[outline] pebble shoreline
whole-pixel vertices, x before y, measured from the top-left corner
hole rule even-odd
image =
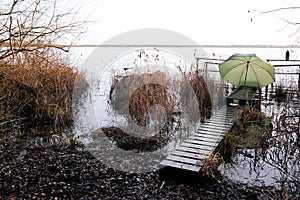
[[[9,140],[0,140],[0,199],[106,199],[210,199],[284,199],[283,192],[271,187],[253,187],[224,180],[215,183],[201,182],[191,184],[162,177],[160,171],[145,173],[128,173],[114,170],[105,166],[88,152],[83,150],[72,150],[61,144],[52,144],[40,146],[35,144],[27,143],[14,143]]]

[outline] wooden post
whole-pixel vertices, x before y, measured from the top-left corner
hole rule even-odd
[[[209,64],[205,63],[205,79],[207,82],[208,74],[207,76],[208,70],[207,72],[208,68],[207,65]]]
[[[271,87],[271,94],[274,92],[273,89],[274,84],[272,82]]]
[[[268,86],[267,84],[265,91],[265,99],[267,99],[268,95]]]
[[[300,95],[300,64],[299,66],[299,70],[298,74],[299,72],[298,77],[298,98]]]

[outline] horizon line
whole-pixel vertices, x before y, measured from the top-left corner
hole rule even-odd
[[[89,48],[104,47],[102,48],[115,47],[124,47],[122,48],[131,47],[167,47],[186,48],[300,48],[300,45],[286,45],[288,44],[282,45],[258,44],[251,45],[247,44],[233,44],[229,45],[223,44],[220,45],[216,44],[217,45],[211,44],[190,45],[178,44],[32,44],[30,45],[24,45],[27,47],[33,47],[44,48],[48,47],[59,48],[82,48],[84,47]],[[2,44],[0,47],[10,47],[10,44]]]

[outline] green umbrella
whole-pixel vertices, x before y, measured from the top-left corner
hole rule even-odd
[[[269,64],[265,62],[258,57],[254,54],[234,54],[225,61],[219,65],[219,70],[222,78],[226,81],[238,87],[240,86],[253,87],[260,89],[274,82],[275,80],[275,71],[273,67]]]

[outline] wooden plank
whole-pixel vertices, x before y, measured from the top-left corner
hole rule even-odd
[[[183,163],[179,163],[175,161],[165,160],[163,160],[160,164],[160,165],[173,167],[186,170],[192,171],[199,172],[202,166],[203,165],[194,166],[196,165],[187,164]]]
[[[230,116],[226,115],[228,116],[215,116],[209,119],[208,118],[208,122],[210,120],[223,120],[230,121],[234,119],[235,118],[235,114],[234,116]]]
[[[211,124],[209,125],[203,125],[205,124],[201,125],[198,129],[205,129],[209,131],[214,131],[218,130],[222,132],[224,131],[223,128],[224,130],[223,126],[219,126],[215,125],[215,126]]]
[[[175,149],[177,150],[187,152],[189,152],[203,154],[209,155],[212,151],[211,150],[197,149],[188,147],[180,146]]]
[[[227,130],[225,129],[212,129],[208,127],[200,127],[198,131],[203,131],[201,130],[208,131],[216,133],[222,134]]]
[[[203,125],[199,128],[204,129],[205,129],[213,131],[219,131],[223,132],[227,131],[228,128],[221,126],[206,125]]]
[[[227,120],[217,119],[210,119],[206,122],[204,123],[209,123],[222,124],[229,125],[233,125],[233,122],[225,121]]]
[[[212,146],[210,146],[203,145],[188,143],[188,142],[184,142],[180,144],[184,147],[187,147],[192,148],[205,150],[212,151],[216,148]]]
[[[217,112],[212,116],[218,115],[227,114],[235,114],[237,110],[236,108],[232,108],[231,110],[231,106],[228,110],[228,108]]]
[[[173,155],[183,157],[195,159],[202,159],[206,158],[209,154],[207,154],[193,153],[177,150],[174,151],[170,153],[172,154],[169,155]]]
[[[221,112],[217,112],[217,114],[220,113],[224,112],[229,113],[234,113],[236,110],[236,108],[229,107],[227,106],[223,106],[225,107],[221,110],[219,111]]]
[[[212,116],[211,118],[222,118],[220,117],[225,118],[231,118],[236,116],[236,114],[234,113],[219,113],[217,114]]]
[[[233,123],[234,122],[227,121],[224,119],[210,119],[204,123],[210,123],[223,124],[232,125]]]
[[[183,157],[174,155],[171,155],[167,156],[166,160],[170,160],[182,163],[190,164],[198,166],[200,166],[202,163],[200,159],[196,159],[188,158]]]
[[[211,117],[218,116],[234,116],[236,112],[236,110],[232,111],[230,110],[225,111],[227,112],[219,112]]]
[[[212,135],[204,134],[196,133],[191,136],[186,139],[193,139],[206,141],[210,142],[208,141],[213,141],[218,140],[223,137],[221,134],[217,135]]]
[[[214,124],[208,124],[202,127],[205,128],[213,129],[210,131],[220,130],[224,132],[229,131],[227,130],[231,129],[232,126],[225,125],[221,125],[220,123],[220,125]]]
[[[213,133],[211,130],[198,129],[197,133],[194,134],[196,134],[201,133],[199,134],[204,134],[214,136],[218,136],[223,135],[223,132],[225,131],[215,131],[215,129]]]
[[[207,137],[213,136],[218,137],[223,137],[224,133],[223,131],[221,132],[213,132],[205,130],[198,130],[198,132],[192,135],[203,134],[207,135]]]
[[[207,121],[212,120],[222,120],[229,123],[233,123],[234,122],[234,118],[228,117],[215,117],[217,118],[210,119]]]
[[[190,137],[187,139],[196,140],[209,142],[213,142],[218,141],[223,137],[221,136],[213,138],[203,137],[202,137],[198,135],[194,135]]]
[[[208,141],[196,140],[191,139],[188,139],[184,141],[188,143],[203,145],[204,147],[204,145],[207,146],[216,147],[220,140],[218,141],[216,141],[216,140],[212,142]]]
[[[220,120],[216,121],[209,121],[202,124],[200,125],[207,125],[207,124],[219,126],[224,126],[222,125],[228,126],[232,126],[233,123],[224,121],[225,120]]]
[[[219,122],[224,122],[231,123],[228,121],[232,120],[232,118],[220,117],[215,117],[217,118],[212,118],[207,120],[206,122],[211,122],[212,121],[216,122],[221,121]]]
[[[200,127],[203,128],[207,128],[212,130],[210,131],[220,130],[224,132],[228,131],[232,126],[221,125],[217,125],[216,123],[216,125],[212,124],[207,124]]]
[[[202,126],[206,127],[210,127],[221,128],[227,128],[228,129],[232,127],[232,125],[227,125],[223,123],[224,124],[220,123],[219,124],[217,123],[213,123],[209,122],[207,123],[206,123]]]
[[[221,136],[218,134],[219,135],[214,135],[202,133],[196,133],[192,136],[190,137],[200,137],[212,139],[218,139],[223,137]]]

